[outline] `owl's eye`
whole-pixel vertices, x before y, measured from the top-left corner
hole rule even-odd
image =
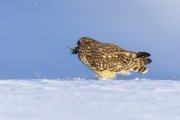
[[[78,40],[77,44],[79,47],[80,43],[80,40]]]

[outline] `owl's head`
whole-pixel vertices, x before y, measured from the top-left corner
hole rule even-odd
[[[77,43],[77,46],[80,46],[78,47],[83,46],[92,45],[97,43],[99,42],[89,37],[83,37],[79,39]]]
[[[77,42],[77,46],[74,48],[69,48],[71,49],[71,53],[74,54],[78,54],[80,49],[82,48],[86,48],[86,51],[89,47],[90,48],[96,44],[99,43],[99,42],[89,37],[84,37],[80,38]]]

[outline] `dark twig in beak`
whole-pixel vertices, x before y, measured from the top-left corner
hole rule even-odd
[[[78,53],[78,48],[76,47],[74,48],[68,47],[70,50],[71,54],[69,55],[76,54]]]

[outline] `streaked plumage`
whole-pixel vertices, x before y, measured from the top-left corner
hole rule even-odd
[[[116,74],[130,75],[130,71],[134,71],[140,73],[146,73],[148,69],[146,68],[148,67],[144,66],[152,62],[153,61],[149,58],[150,54],[145,52],[131,52],[117,46],[113,44],[107,43],[103,43],[88,37],[82,37],[77,43],[77,47],[71,49],[72,54],[78,54],[79,59],[87,66],[91,69],[98,75],[99,79],[114,79],[116,76]]]

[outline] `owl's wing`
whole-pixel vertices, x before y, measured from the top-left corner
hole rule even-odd
[[[86,57],[89,65],[89,62],[91,67],[92,65],[93,69],[93,70],[100,71],[106,70],[115,71],[115,72],[119,70],[120,69],[122,69],[122,67],[125,63],[125,60],[122,54],[122,53],[126,51],[124,49],[112,44],[104,43],[106,44],[102,44],[92,49],[90,54]]]
[[[109,43],[102,45],[97,48],[92,50],[92,56],[96,59],[94,60],[95,59],[90,59],[91,62],[95,62],[93,63],[101,66],[102,66],[103,69],[106,69],[112,71],[117,72],[125,70],[127,70],[129,66],[128,65],[132,59],[134,59],[136,56],[137,55],[133,52],[126,51],[126,50],[115,45],[111,44],[107,44]]]
[[[88,53],[84,54],[79,54],[79,59],[87,66],[91,69],[96,72],[107,70],[109,71],[118,72],[123,70],[127,68],[126,67],[128,63],[129,56],[128,52],[124,50],[124,49],[112,44],[107,43],[103,43],[93,47]]]

